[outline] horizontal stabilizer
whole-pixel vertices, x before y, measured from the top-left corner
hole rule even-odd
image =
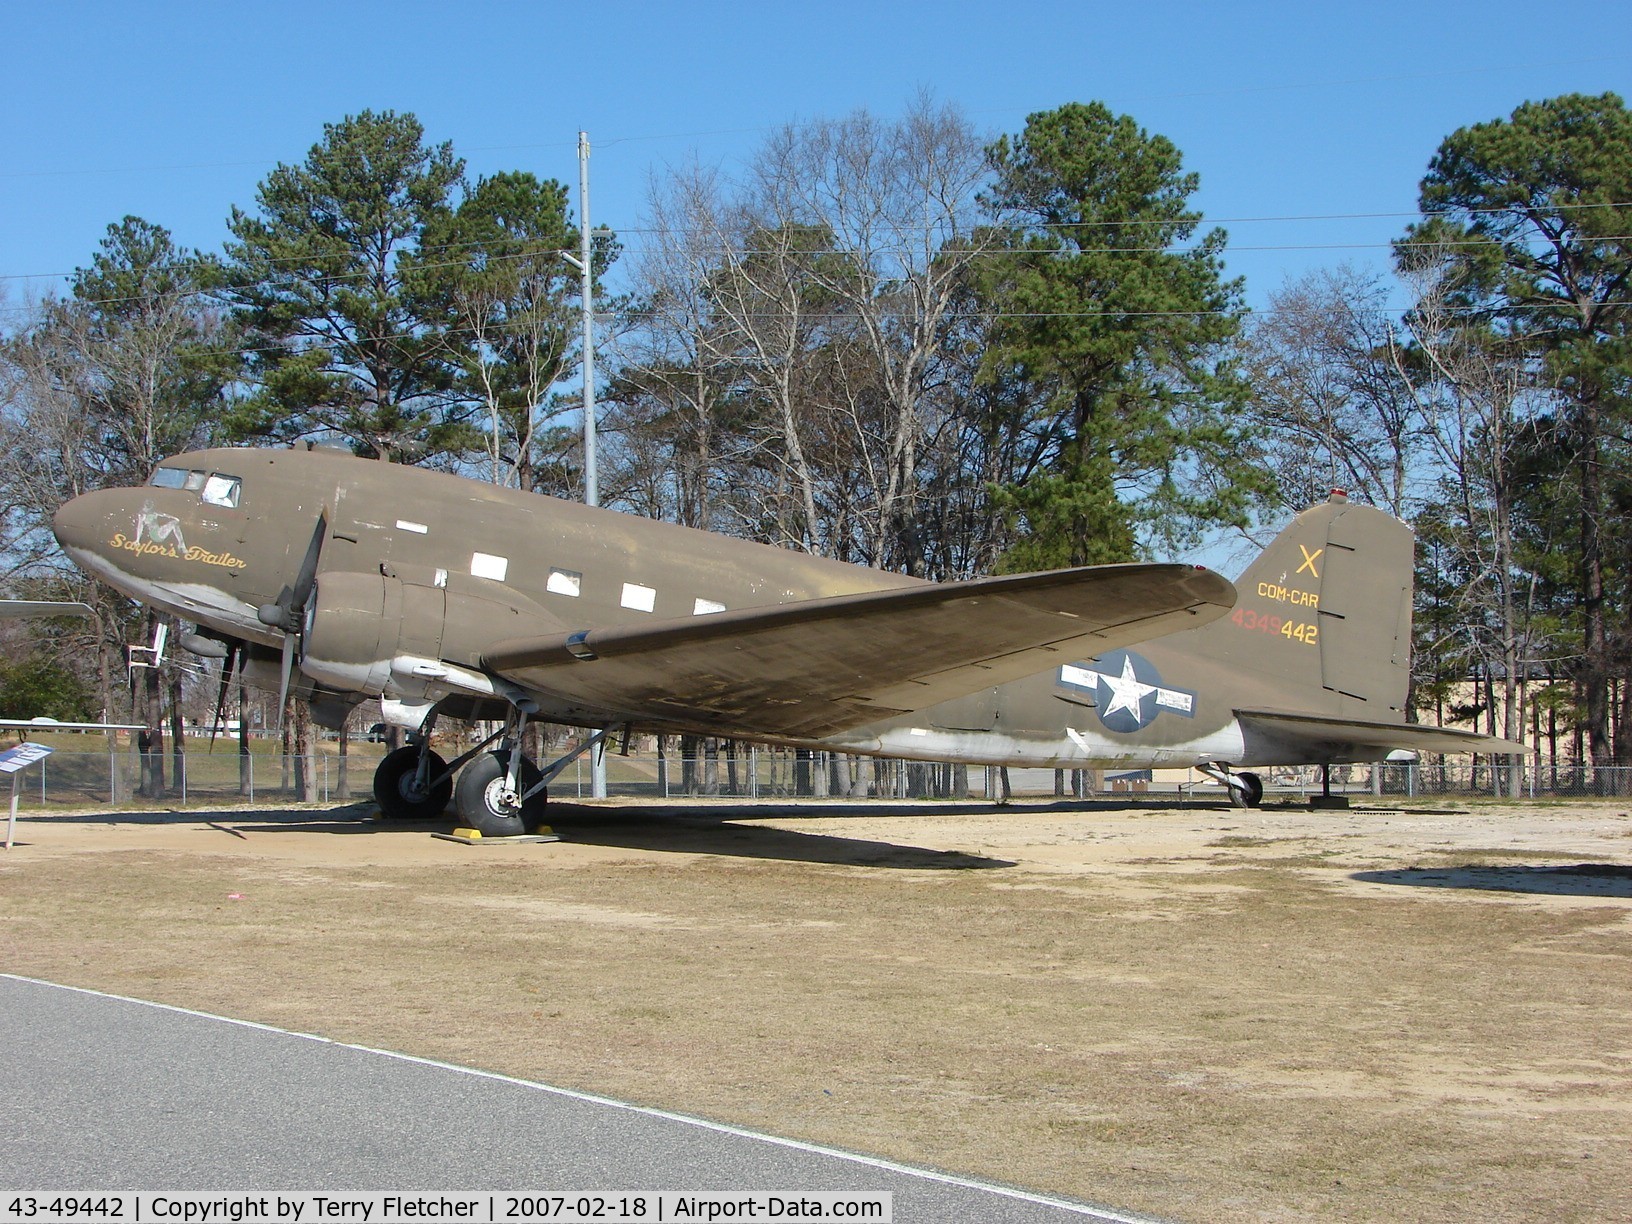
[[[1062,662],[1206,623],[1225,614],[1236,600],[1233,584],[1215,573],[1193,566],[1160,564],[1105,566],[941,584],[924,584],[657,622],[500,642],[483,653],[485,667],[523,686],[552,696],[590,721],[659,722],[723,735],[817,737],[918,709],[1041,671]]]
[[[1236,710],[1236,716],[1248,736],[1296,748],[1309,759],[1337,762],[1377,759],[1382,750],[1404,749],[1436,753],[1525,754],[1530,751],[1524,744],[1474,732],[1425,725],[1358,720],[1264,710]]]

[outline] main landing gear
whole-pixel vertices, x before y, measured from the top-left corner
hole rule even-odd
[[[534,832],[545,823],[547,792],[537,765],[524,756],[520,756],[513,777],[511,769],[512,749],[502,748],[474,759],[459,774],[455,790],[458,812],[462,821],[487,837],[512,836]]]
[[[1222,763],[1208,766],[1198,766],[1199,770],[1225,787],[1232,805],[1241,808],[1258,808],[1261,804],[1264,791],[1261,777],[1254,773],[1233,771]]]
[[[519,750],[529,710],[517,707],[499,731],[449,764],[428,746],[435,719],[434,712],[415,735],[411,744],[387,755],[375,772],[374,793],[384,815],[397,819],[436,818],[452,800],[462,823],[489,838],[534,833],[545,823],[548,783],[582,753],[597,747],[613,730],[602,730],[543,771]]]
[[[443,758],[428,749],[428,737],[418,745],[412,744],[395,750],[386,755],[377,767],[373,782],[374,794],[384,816],[394,819],[428,819],[437,817],[447,806],[453,793],[451,774]]]

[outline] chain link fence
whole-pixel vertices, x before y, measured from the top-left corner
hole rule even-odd
[[[131,751],[75,752],[59,750],[30,767],[20,785],[21,798],[47,806],[123,806],[150,802],[174,805],[279,805],[308,800],[325,803],[345,802],[371,796],[376,757],[339,758],[331,754],[295,756],[197,752],[153,754],[146,759]]]
[[[995,767],[879,759],[743,745],[735,752],[697,758],[607,755],[608,796],[885,799],[932,798],[997,800],[1006,795],[1017,798],[1113,798],[1120,795],[1152,794],[1211,801],[1224,797],[1223,787],[1197,769],[1141,770],[1057,770],[1027,767]],[[1632,795],[1632,768],[1598,768],[1579,762],[1541,762],[1529,757],[1517,764],[1459,758],[1331,767],[1330,788],[1333,794],[1411,797],[1446,796],[1528,798]],[[1268,797],[1301,798],[1323,793],[1322,770],[1316,766],[1259,769]],[[592,786],[588,757],[576,761],[551,785],[554,797],[589,798]]]
[[[606,755],[609,797],[631,799],[883,799],[1115,798],[1119,796],[1164,795],[1183,801],[1218,802],[1224,788],[1198,770],[1064,770],[992,767],[865,758],[842,754],[742,745],[700,757],[639,753]],[[332,804],[371,798],[376,756],[360,754],[345,759],[328,752],[305,756],[191,752],[162,754],[162,787],[157,762],[130,751],[76,752],[60,750],[29,769],[20,786],[23,800],[45,806],[117,806],[153,802],[193,806],[284,805],[304,800]],[[1530,760],[1515,764],[1461,759],[1332,767],[1331,792],[1350,796],[1548,798],[1632,796],[1632,768],[1597,768],[1583,763]],[[1303,798],[1323,792],[1319,766],[1259,769],[1267,800]],[[554,799],[588,799],[593,791],[588,755],[573,762],[550,786]]]

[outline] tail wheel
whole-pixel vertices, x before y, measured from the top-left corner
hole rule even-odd
[[[524,757],[519,762],[516,791],[511,791],[508,784],[509,750],[500,750],[479,757],[464,767],[455,786],[457,810],[462,821],[486,836],[512,836],[533,832],[544,823],[547,812],[547,793],[542,791],[523,802],[519,799],[541,781],[541,773],[532,761]]]
[[[1231,801],[1234,806],[1248,808],[1255,808],[1261,805],[1264,789],[1260,776],[1249,772],[1241,772],[1233,775],[1232,782],[1228,788]]]
[[[429,819],[438,816],[447,806],[453,794],[452,780],[445,778],[436,785],[422,787],[418,784],[420,749],[414,746],[405,746],[386,755],[377,767],[373,781],[373,792],[383,814],[392,819]],[[428,753],[426,779],[433,782],[446,772],[446,762],[433,751]]]

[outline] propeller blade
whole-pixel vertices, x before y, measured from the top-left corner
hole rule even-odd
[[[281,592],[277,605],[264,605],[257,613],[263,623],[280,625],[283,630],[278,713],[278,729],[283,725],[291,677],[299,653],[303,653],[303,638],[307,604],[314,590],[323,546],[327,532],[326,511],[320,514],[293,586]]]
[[[303,613],[314,587],[322,548],[327,532],[326,512],[319,516],[314,533],[310,541],[290,597],[289,606],[292,612]]]
[[[288,694],[295,656],[296,634],[292,631],[285,631],[282,647],[278,712],[276,729],[281,731],[284,723]]]
[[[274,602],[260,605],[256,611],[259,622],[269,626],[297,632],[302,628],[305,606],[314,589],[322,548],[327,530],[326,513],[320,515],[302,561],[293,586],[284,585]]]
[[[226,705],[235,665],[240,659],[239,644],[235,641],[230,641],[226,644],[227,650],[223,663],[214,719],[212,725],[208,750],[213,753],[213,746],[220,728],[224,724]]]

